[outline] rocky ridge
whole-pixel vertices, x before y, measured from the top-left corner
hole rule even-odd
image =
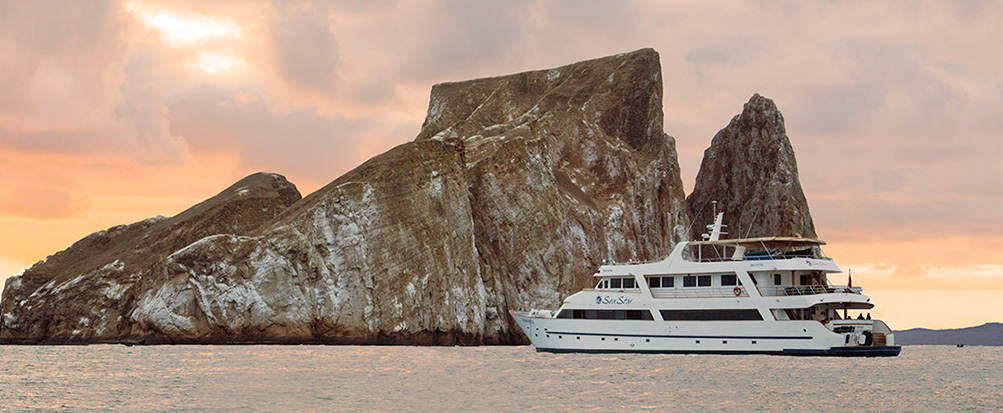
[[[379,344],[481,344],[526,342],[507,312],[522,307],[557,307],[565,296],[591,284],[593,271],[602,260],[650,260],[664,257],[690,226],[690,209],[682,189],[674,139],[663,132],[662,83],[658,54],[650,48],[556,68],[433,86],[426,120],[416,139],[373,158],[304,198],[282,176],[255,174],[175,217],[154,219],[93,234],[7,281],[0,306],[0,343],[330,343]],[[746,159],[731,153],[751,144],[789,169],[794,159],[781,123],[745,113],[732,121],[735,132],[719,133],[708,152],[729,162],[703,164],[700,177],[726,174]],[[769,191],[800,185],[795,177],[778,184],[720,179],[698,181],[700,193],[770,197]],[[758,164],[751,175],[773,180],[787,177]],[[788,146],[747,141],[777,138],[777,130]],[[780,205],[770,213],[792,215]],[[736,183],[759,189],[735,191]]]
[[[94,233],[29,268],[21,275],[7,280],[0,303],[0,341],[52,343],[81,343],[113,340],[127,324],[135,285],[148,276],[150,267],[181,249],[206,237],[224,233],[239,235],[249,234],[301,198],[295,186],[278,174],[257,173],[242,179],[217,195],[171,218],[155,217],[128,225],[121,225]]]
[[[157,231],[135,228],[137,235],[100,242],[113,247],[108,253],[88,259],[85,269],[74,258],[94,249],[85,246],[106,235],[95,234],[6,283],[0,338],[7,342],[68,343],[127,341],[149,343],[376,343],[461,344],[525,342],[507,312],[520,306],[556,306],[569,294],[591,282],[591,272],[602,259],[653,259],[664,255],[683,236],[688,222],[673,140],[662,132],[660,63],[656,52],[647,49],[558,68],[434,86],[427,120],[416,140],[383,153],[296,203],[286,202],[265,220],[248,220],[244,228],[184,227],[187,217],[208,214],[224,216],[225,205],[208,201],[168,220],[174,232],[187,234],[134,262],[122,259]],[[56,302],[69,301],[80,310],[64,311]],[[127,228],[166,225],[143,221]]]

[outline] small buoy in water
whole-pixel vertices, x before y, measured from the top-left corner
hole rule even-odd
[[[965,346],[963,345],[965,344],[958,343],[960,344],[956,344],[956,347],[960,348]]]

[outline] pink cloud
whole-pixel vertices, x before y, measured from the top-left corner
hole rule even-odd
[[[415,137],[424,116],[431,84],[558,66],[575,61],[652,46],[662,54],[666,132],[676,138],[685,185],[691,186],[710,140],[756,91],[774,99],[785,115],[802,182],[820,233],[834,243],[853,243],[847,253],[861,257],[885,243],[962,239],[1000,248],[1003,237],[971,234],[997,234],[1003,227],[1003,139],[1003,76],[1000,72],[1003,2],[825,3],[540,2],[386,1],[372,2],[137,2],[150,10],[170,12],[176,18],[233,23],[229,34],[176,43],[121,2],[0,2],[0,136],[1,215],[15,221],[27,216],[54,221],[116,203],[94,200],[120,193],[157,197],[158,190],[176,198],[196,200],[248,172],[267,170],[286,174],[303,189],[316,188],[379,152]],[[982,265],[1000,261],[985,249],[972,247],[979,254],[953,254]],[[961,263],[954,257],[928,253],[931,263]],[[11,256],[23,257],[64,247],[62,243]],[[33,183],[44,170],[57,184]],[[903,252],[894,264],[899,268],[911,255]],[[181,191],[182,180],[198,190]],[[142,216],[138,205],[128,217]],[[109,187],[94,186],[100,177]]]

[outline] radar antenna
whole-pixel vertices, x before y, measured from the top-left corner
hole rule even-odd
[[[728,226],[723,224],[723,218],[724,212],[717,213],[717,207],[718,201],[712,201],[713,211],[715,218],[714,223],[705,227],[709,232],[701,235],[704,240],[715,241],[720,240],[720,235],[726,235],[729,233],[721,231],[723,228]]]

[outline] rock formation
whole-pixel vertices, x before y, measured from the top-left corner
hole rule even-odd
[[[718,201],[718,212],[725,211],[724,220],[731,238],[770,236],[800,236],[813,238],[817,236],[799,180],[794,152],[786,132],[782,115],[772,100],[756,94],[744,106],[742,113],[734,117],[727,126],[716,134],[704,155],[693,192],[686,198],[694,221],[690,236],[697,239],[713,221],[712,201]]]
[[[628,54],[589,61],[553,69],[488,79],[438,85],[433,88],[428,115],[417,140],[461,139],[465,142],[476,246],[487,295],[487,330],[519,335],[517,326],[508,323],[507,310],[522,307],[556,307],[564,297],[592,283],[591,275],[603,259],[644,260],[663,258],[684,235],[688,221],[673,138],[663,132],[660,65],[656,51],[647,49]]]
[[[67,343],[84,343],[96,340],[110,341],[117,337],[121,328],[129,325],[128,316],[131,309],[128,297],[136,283],[145,278],[150,267],[177,251],[203,238],[217,234],[247,235],[302,198],[295,187],[280,175],[259,173],[244,178],[215,196],[171,218],[155,217],[129,225],[122,225],[92,234],[29,268],[20,276],[7,279],[0,305],[0,341]]]
[[[255,195],[264,186],[240,181],[224,193],[171,219],[151,220],[95,234],[7,282],[0,311],[0,341],[48,343],[133,341],[148,343],[238,343],[242,342],[471,344],[525,342],[507,312],[518,307],[557,307],[565,296],[592,282],[591,275],[601,260],[657,259],[667,254],[689,224],[673,139],[662,132],[661,75],[657,52],[647,49],[546,70],[433,86],[428,116],[416,140],[377,156],[304,199],[273,185],[275,196]],[[271,200],[274,204],[239,206],[240,196]],[[104,245],[109,250],[89,256]]]

